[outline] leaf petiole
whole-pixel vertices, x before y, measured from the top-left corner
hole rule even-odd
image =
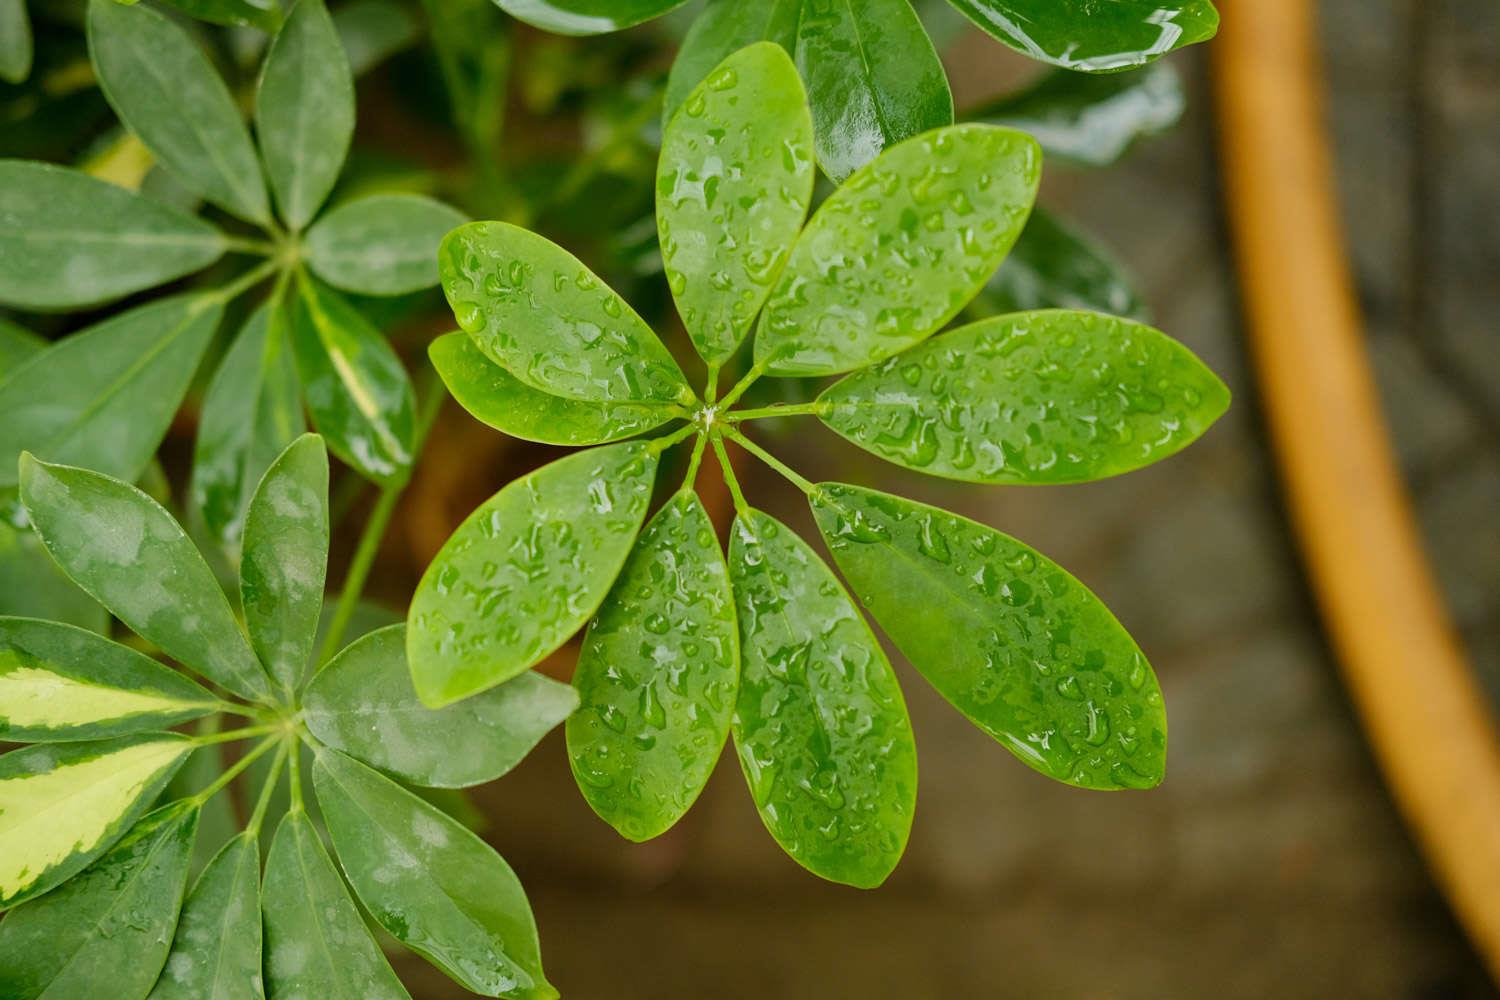
[[[668,435],[661,436],[647,443],[647,447],[654,455],[658,455],[679,443],[694,433],[701,433],[701,428],[695,423],[682,428]]]
[[[722,411],[727,409],[735,403],[751,385],[763,375],[765,370],[765,359],[755,363],[746,373],[726,394],[718,404],[718,409]]]
[[[694,446],[684,478],[682,491],[690,491],[694,489],[697,475],[708,441],[708,435],[700,434]]]
[[[291,804],[290,811],[305,811],[305,806],[302,788],[302,777],[300,764],[301,744],[300,739],[294,736],[290,743],[290,749],[287,755],[289,770],[289,786]]]
[[[724,414],[721,419],[728,423],[736,423],[753,420],[802,415],[815,415],[826,411],[826,406],[818,400],[801,404],[777,404],[765,407],[734,411]]]
[[[811,494],[816,488],[814,484],[800,475],[732,427],[725,427],[723,434],[757,457],[795,485],[805,494]]]
[[[231,742],[240,741],[274,733],[284,728],[283,723],[270,723],[261,725],[248,727],[216,733],[200,735],[192,738],[193,742],[199,747]]]
[[[746,501],[734,472],[732,464],[719,434],[715,433],[711,438],[712,445],[721,468],[723,477],[729,489],[737,512],[742,515],[748,515],[750,508]]]
[[[227,303],[271,275],[281,266],[277,260],[266,260],[228,284],[212,291],[206,298],[210,301],[217,304]]]
[[[246,827],[246,832],[252,835],[258,835],[288,755],[288,742],[284,738],[279,744],[277,753],[272,762],[263,784],[254,809]]]
[[[274,256],[278,251],[278,246],[270,241],[243,237],[225,237],[225,246],[230,253],[237,253],[252,254],[267,257]]]
[[[208,786],[188,800],[200,807],[225,787],[257,759],[279,742],[276,737],[269,737],[243,755]]]

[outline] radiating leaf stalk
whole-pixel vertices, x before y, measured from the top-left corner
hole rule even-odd
[[[257,836],[261,829],[282,771],[287,761],[290,749],[296,741],[295,735],[288,733],[280,742],[263,783],[252,812],[246,824],[245,831],[247,835]]]
[[[280,744],[279,736],[273,735],[261,741],[227,768],[209,785],[188,800],[200,807],[205,804],[237,777],[257,759],[273,748]]]

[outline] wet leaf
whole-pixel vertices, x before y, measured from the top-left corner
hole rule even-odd
[[[927,473],[971,482],[1030,484],[1076,483],[1097,480],[1141,468],[1178,452],[1200,436],[1228,408],[1229,391],[1186,347],[1148,326],[1095,313],[1051,310],[1005,315],[958,328],[872,368],[853,374],[832,386],[819,398],[819,418],[846,438],[888,461]]]
[[[30,21],[25,8],[24,0],[0,0],[0,79],[13,84],[21,84],[29,76],[33,57],[33,41]]]
[[[304,245],[308,265],[324,280],[347,291],[371,295],[398,295],[433,286],[438,283],[437,250],[447,233],[468,221],[462,213],[435,199],[409,194],[378,194],[345,202],[324,215],[308,232]]]
[[[0,303],[37,311],[97,305],[193,273],[216,261],[226,249],[221,232],[189,214],[68,168],[19,160],[0,160],[0,258],[7,263],[0,270]]]
[[[624,836],[640,842],[664,833],[692,806],[712,772],[728,734],[738,686],[739,638],[727,568],[709,517],[696,493],[682,492],[671,499],[648,524],[584,639],[573,682],[581,700],[581,710],[569,718],[566,728],[570,761],[580,790],[595,812]]]
[[[199,674],[246,698],[264,698],[270,693],[267,678],[246,641],[213,574],[180,526],[165,509],[130,484],[86,470],[47,464],[23,454],[21,469],[21,496],[32,521],[49,552],[71,578],[135,632]]]
[[[149,1000],[263,1000],[262,965],[262,928],[260,898],[260,849],[256,835],[247,831],[234,837],[220,850],[198,878],[183,906],[170,953]]]
[[[303,717],[310,731],[323,743],[404,780],[427,787],[458,788],[484,783],[507,773],[576,708],[578,699],[571,687],[529,670],[498,686],[441,709],[430,709],[417,699],[405,653],[406,625],[392,625],[361,637],[330,660],[309,685],[303,700]]]
[[[1020,234],[1034,199],[1040,171],[1040,154],[1033,140],[1021,133],[984,125],[960,125],[928,133],[892,148],[857,172],[819,207],[800,238],[765,309],[755,343],[755,361],[776,375],[815,376],[834,374],[873,363],[921,342],[958,313],[983,286]]]
[[[89,740],[155,729],[165,729],[215,711],[218,702],[208,692],[179,673],[142,654],[86,630],[55,622],[23,618],[0,617],[0,741],[20,742]]]
[[[923,676],[955,707],[1029,766],[1061,782],[1091,789],[1147,788],[1160,783],[1165,766],[1166,720],[1156,677],[1138,647],[1098,598],[1060,567],[1025,545],[986,526],[932,507],[859,487],[827,483],[812,495],[813,514],[840,568],[873,617]]]
[[[617,31],[657,17],[683,4],[688,0],[494,0],[501,8],[514,17],[547,31],[570,35],[590,35]]]
[[[878,886],[892,872],[905,849],[914,812],[917,785],[916,750],[904,701],[886,656],[831,570],[796,533],[762,512],[752,510],[735,521],[729,562],[741,636],[741,680],[733,728],[736,747],[752,797],[768,830],[791,858],[821,877],[862,888]]]
[[[1113,0],[1105,5],[1092,0],[949,0],[981,28],[1010,47],[1034,59],[1072,70],[1106,72],[1142,65],[1174,49],[1211,39],[1217,31],[1219,16],[1210,0]]]
[[[539,662],[581,628],[598,608],[623,565],[645,517],[657,464],[657,454],[644,442],[624,442],[569,455],[511,483],[475,510],[455,531],[426,570],[412,600],[408,619],[407,652],[416,692],[428,707],[441,707],[509,680]]]
[[[630,306],[566,250],[532,232],[501,222],[475,222],[453,231],[443,242],[438,259],[443,288],[460,326],[472,336],[483,352],[526,384],[554,395],[597,402],[657,403],[691,405],[696,399],[672,356]]]
[[[804,0],[711,0],[693,22],[672,64],[664,98],[664,123],[669,121],[691,92],[725,59],[744,48],[758,42],[768,41],[777,43],[788,53],[795,53],[797,27]]]
[[[551,1000],[559,995],[543,976],[535,922],[521,884],[505,861],[489,846],[455,820],[383,776],[337,751],[322,749],[317,753],[313,779],[339,862],[366,909],[380,926],[474,993],[520,1000]]]
[[[978,318],[1031,310],[1060,308],[1100,312],[1146,322],[1147,308],[1126,270],[1108,252],[1039,207],[1034,210],[1012,252],[967,309],[967,315]]]

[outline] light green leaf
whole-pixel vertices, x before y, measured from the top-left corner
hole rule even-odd
[[[149,657],[86,630],[55,622],[0,616],[0,741],[20,742],[88,740],[172,726],[214,712],[218,701],[192,681]]]
[[[1153,672],[1138,647],[1098,598],[1061,568],[1027,546],[988,527],[935,508],[863,488],[831,483],[820,485],[811,498],[815,518],[841,570],[884,631],[934,687],[960,711],[1028,765],[1058,781],[1093,789],[1144,788],[1160,783],[1164,771],[1167,730],[1161,695]]]
[[[738,686],[739,638],[727,569],[711,522],[696,493],[680,492],[649,523],[585,637],[573,681],[582,709],[569,718],[565,729],[572,768],[580,790],[595,812],[624,836],[640,842],[664,833],[691,807],[711,774],[727,737]]]
[[[184,738],[169,732],[125,736],[103,741],[30,746],[0,755],[0,907],[7,907],[42,894],[73,877],[112,846],[140,818],[194,746]],[[0,923],[0,936],[13,919]],[[0,995],[15,996],[0,988]],[[5,948],[0,953],[17,954]]]
[[[511,483],[480,506],[455,531],[426,570],[412,600],[408,619],[407,652],[416,693],[428,707],[441,707],[504,682],[530,668],[561,645],[593,616],[621,569],[645,517],[657,465],[657,452],[643,442],[624,442],[569,455]]]
[[[322,440],[315,435],[304,435],[287,448],[267,471],[249,505],[240,570],[241,602],[251,643],[270,675],[288,692],[298,689],[312,654],[322,606],[329,543],[328,460]]]
[[[281,22],[281,10],[276,0],[162,0],[167,4],[197,19],[220,25],[254,27],[266,32],[275,32]]]
[[[484,783],[506,774],[577,707],[578,697],[571,687],[529,670],[494,688],[440,709],[429,709],[417,699],[405,653],[406,626],[392,625],[361,637],[332,658],[309,685],[303,700],[303,718],[310,732],[322,742],[404,780],[427,787],[458,788]]]
[[[1048,484],[1088,482],[1131,471],[1171,456],[1199,437],[1228,408],[1229,389],[1185,347],[1151,327],[1095,313],[1054,310],[1006,315],[964,326],[834,384],[819,397],[818,414],[823,422],[856,444],[889,461],[933,475],[981,483]]]
[[[29,75],[33,58],[33,42],[30,22],[25,7],[25,0],[0,0],[0,80],[15,84],[23,83]]]
[[[68,623],[98,633],[106,633],[109,623],[108,613],[64,575],[47,553],[40,540],[30,528],[18,530],[0,521],[0,615],[36,618]]]
[[[694,20],[672,64],[665,92],[663,122],[668,122],[696,87],[727,57],[754,43],[768,41],[776,43],[789,53],[796,52],[796,34],[804,0],[711,0]]]
[[[860,170],[822,204],[805,229],[767,305],[755,342],[755,361],[772,374],[800,376],[834,375],[878,361],[921,342],[955,316],[982,287],[1021,233],[1034,198],[1040,175],[1040,154],[1034,141],[1020,132],[983,125],[960,125],[931,132],[893,147]]]
[[[225,250],[224,237],[215,228],[188,214],[71,169],[30,161],[0,160],[0,261],[0,302],[27,309],[59,309],[99,304],[193,273],[215,262]]]
[[[245,832],[234,837],[221,849],[198,878],[183,907],[170,953],[149,1000],[263,1000],[262,971],[262,928],[260,898],[260,851],[255,833]]]
[[[816,553],[789,528],[760,511],[749,510],[734,522],[729,563],[741,636],[741,681],[732,730],[742,769],[764,824],[784,850],[797,862],[823,878],[863,888],[879,886],[897,865],[908,840],[917,790],[916,749],[904,701],[886,656],[837,579]]]
[[[273,998],[305,997],[320,1000],[410,1000],[364,923],[306,813],[298,808],[288,813],[278,827],[269,852],[262,891],[266,956],[267,994]]]
[[[1055,308],[1097,311],[1144,322],[1148,319],[1146,306],[1125,269],[1107,252],[1039,207],[1029,217],[1025,230],[1002,265],[967,309],[967,314],[976,319],[1015,312]]]
[[[180,526],[164,508],[130,484],[87,470],[47,464],[23,454],[21,466],[21,495],[28,514],[51,555],[71,578],[134,631],[189,668],[245,698],[265,698],[270,694],[267,678],[246,641],[213,574]]]
[[[617,31],[654,18],[682,5],[688,0],[494,0],[501,8],[514,17],[545,30],[565,35],[590,35]]]
[[[329,449],[368,478],[387,484],[406,477],[413,459],[415,431],[414,392],[408,374],[384,337],[340,294],[299,271],[292,339],[298,370],[315,427],[326,438]]]
[[[201,407],[190,482],[191,500],[209,531],[228,550],[237,551],[251,494],[269,465],[304,429],[301,392],[288,334],[287,310],[278,297],[253,312],[225,353],[208,386]]]
[[[435,199],[409,194],[378,194],[346,202],[326,214],[308,231],[304,245],[307,262],[314,272],[331,284],[350,292],[384,296],[408,293],[435,285],[438,281],[437,250],[447,233],[468,221],[462,213]]]
[[[189,189],[245,220],[263,224],[271,219],[261,166],[240,112],[223,81],[195,40],[169,18],[143,5],[126,6],[111,0],[90,0],[87,17],[89,50],[103,93],[126,127]]]
[[[326,200],[342,168],[352,136],[355,117],[354,88],[346,54],[323,0],[297,0],[267,52],[256,99],[255,124],[264,162],[281,217],[295,230],[303,229]]]
[[[1210,0],[1113,0],[1105,5],[1093,0],[949,0],[987,33],[1033,59],[1076,71],[1105,72],[1139,66],[1177,48],[1211,39],[1217,31],[1219,16]]]
[[[341,867],[371,916],[387,931],[474,993],[518,1000],[550,1000],[559,994],[544,978],[534,918],[523,889],[512,870],[494,850],[458,822],[385,777],[337,751],[321,749],[313,766],[316,790]]]
[[[26,449],[48,460],[84,466],[133,481],[139,478],[160,444],[184,396],[222,314],[222,306],[207,296],[184,295],[158,300],[117,315],[60,340],[25,363],[0,385],[0,483],[0,487],[15,485],[18,456]]]
[[[782,48],[764,41],[733,54],[700,84],[665,130],[656,181],[656,215],[667,278],[685,326],[700,355],[712,365],[721,365],[734,354],[764,303],[806,216],[813,185],[812,123],[796,68]]]
[[[46,339],[0,316],[0,382],[6,378],[25,361],[45,350],[50,345]]]
[[[427,27],[408,6],[393,0],[350,0],[331,13],[346,52],[352,74],[357,77],[377,66],[389,56],[414,44],[424,37]]]
[[[484,353],[525,383],[550,394],[597,402],[692,405],[696,399],[674,359],[654,333],[622,299],[566,250],[532,232],[501,222],[474,222],[451,232],[442,244],[438,259],[443,288],[460,326],[471,335]]]

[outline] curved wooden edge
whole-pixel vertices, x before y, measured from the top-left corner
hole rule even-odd
[[[1465,660],[1431,573],[1388,436],[1366,353],[1337,214],[1330,149],[1321,117],[1321,78],[1312,0],[1225,0],[1220,38],[1211,46],[1225,189],[1254,361],[1285,490],[1302,555],[1345,679],[1387,782],[1457,915],[1496,978],[1500,980],[1500,746],[1489,704]]]

